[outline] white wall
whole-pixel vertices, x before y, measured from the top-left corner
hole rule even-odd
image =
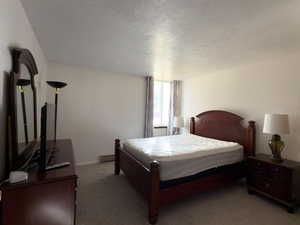
[[[115,137],[124,138],[143,137],[145,94],[145,83],[143,77],[123,74],[118,74],[102,72],[78,67],[49,63],[49,80],[55,80],[67,82],[68,86],[61,90],[59,95],[58,128],[58,138],[71,138],[75,151],[75,156],[77,163],[97,162],[99,155],[114,154],[113,147]],[[48,87],[47,101],[54,103],[54,91]]]
[[[31,26],[28,20],[22,5],[19,0],[2,0],[0,10],[0,71],[1,75],[0,84],[0,150],[0,178],[2,178],[4,170],[5,162],[5,149],[6,127],[6,97],[7,85],[5,77],[5,74],[11,71],[12,64],[11,63],[11,55],[9,51],[9,47],[17,47],[26,48],[30,49],[36,60],[39,71],[39,77],[38,83],[41,84],[37,87],[41,98],[45,97],[45,93],[43,87],[42,82],[45,78],[47,70],[47,63],[43,53],[35,36]]]
[[[186,117],[194,116],[199,113],[207,110],[220,109],[231,111],[242,116],[247,120],[253,120],[257,121],[257,152],[263,152],[270,153],[267,143],[269,136],[262,134],[263,119],[265,113],[288,113],[290,117],[291,129],[291,135],[283,137],[286,142],[287,146],[283,153],[284,157],[300,161],[300,152],[299,148],[300,142],[300,71],[299,54],[293,54],[255,63],[250,65],[246,65],[226,71],[221,71],[217,73],[190,79],[184,81],[183,96],[183,112]]]

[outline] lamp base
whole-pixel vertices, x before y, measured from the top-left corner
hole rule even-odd
[[[277,157],[274,157],[274,155],[272,155],[271,158],[272,161],[276,163],[282,163],[284,161],[281,156]]]
[[[278,135],[273,135],[271,141],[270,139],[268,143],[272,153],[272,158],[271,158],[273,162],[279,163],[283,162],[283,160],[281,156],[281,153],[285,146],[284,142],[282,141],[280,136]]]

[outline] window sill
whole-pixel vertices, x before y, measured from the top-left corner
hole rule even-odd
[[[154,129],[165,129],[169,127],[166,126],[154,126]]]

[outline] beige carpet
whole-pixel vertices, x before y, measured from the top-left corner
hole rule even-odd
[[[295,214],[290,214],[280,205],[261,197],[254,195],[248,195],[245,185],[241,182],[228,187],[182,200],[172,205],[161,208],[158,225],[300,225],[300,210],[297,210]],[[148,224],[147,217],[147,209],[145,201],[135,191],[129,184],[123,175],[119,176],[113,176],[113,163],[104,163],[106,164],[84,166],[78,167],[77,172],[79,176],[77,223],[79,225],[144,225]]]

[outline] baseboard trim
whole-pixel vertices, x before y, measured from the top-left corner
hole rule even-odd
[[[81,162],[76,163],[76,166],[80,166],[89,165],[108,162],[113,162],[115,157],[114,155],[101,155],[98,160],[87,161]]]
[[[99,157],[100,164],[101,163],[110,162],[114,161],[115,157],[114,155],[103,155]]]
[[[90,161],[80,162],[76,163],[76,166],[82,166],[87,165],[98,164],[99,162],[99,160],[92,160],[94,161]]]

